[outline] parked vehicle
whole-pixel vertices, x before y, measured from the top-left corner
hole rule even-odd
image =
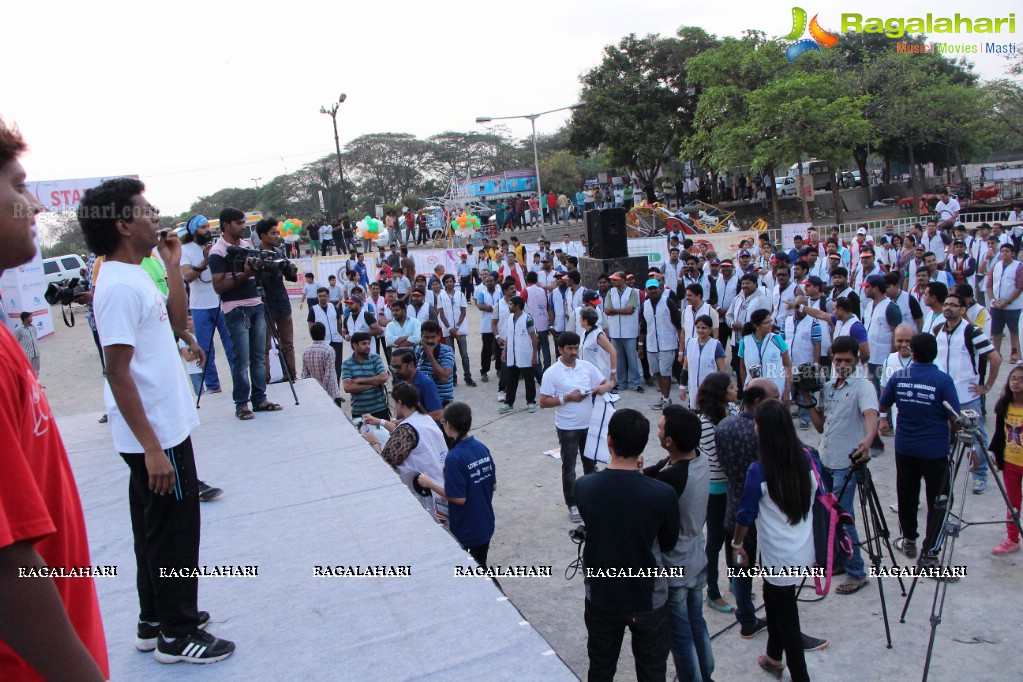
[[[79,255],[73,254],[69,254],[56,257],[48,258],[43,260],[43,265],[45,278],[47,285],[75,278],[81,278],[81,270],[86,267],[86,263]]]
[[[813,180],[813,190],[830,190],[832,181],[831,174],[831,170],[827,162],[813,159],[802,162],[802,172],[804,176],[811,176]],[[799,176],[799,163],[792,165],[789,170],[789,177],[795,178]]]
[[[777,196],[781,197],[788,196],[795,196],[796,194],[797,181],[795,177],[788,176],[784,177],[775,177],[775,189]]]

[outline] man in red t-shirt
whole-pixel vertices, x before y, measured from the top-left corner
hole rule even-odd
[[[110,677],[106,646],[94,583],[92,577],[18,577],[56,570],[64,571],[91,566],[86,529],[78,492],[67,455],[47,400],[24,353],[7,328],[0,324],[0,451],[0,680],[31,680],[54,679],[105,680]],[[34,223],[41,206],[25,187],[26,174],[17,158],[27,148],[19,133],[0,122],[0,273],[28,262],[35,256]]]

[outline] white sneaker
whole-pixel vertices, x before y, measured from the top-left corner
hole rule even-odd
[[[506,392],[504,391],[499,391],[498,394],[497,401],[500,402],[506,402]]]
[[[577,506],[573,505],[569,507],[569,513],[570,521],[574,523],[578,523],[582,522],[582,518],[580,514]]]

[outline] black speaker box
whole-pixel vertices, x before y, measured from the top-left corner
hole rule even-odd
[[[626,212],[621,208],[586,211],[586,219],[588,250],[590,257],[600,259],[622,258],[628,256],[627,243]]]

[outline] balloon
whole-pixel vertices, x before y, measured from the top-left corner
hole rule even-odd
[[[451,227],[453,230],[458,229],[459,226],[456,220],[453,219],[451,222]]]
[[[279,221],[277,225],[277,228],[282,231],[283,231],[284,227],[284,223],[283,221]]]

